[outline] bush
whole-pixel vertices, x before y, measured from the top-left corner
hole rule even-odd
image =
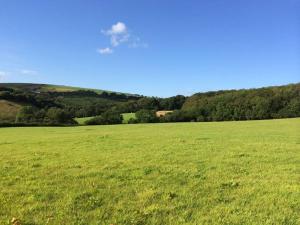
[[[195,111],[189,110],[176,110],[171,113],[165,115],[161,120],[163,122],[187,122],[196,121],[197,119],[197,113]]]
[[[123,120],[122,115],[116,112],[110,111],[108,111],[103,113],[99,116],[93,117],[92,119],[85,121],[85,124],[88,125],[102,125],[117,124],[121,124]]]
[[[133,118],[131,118],[128,120],[128,124],[134,124],[138,123],[137,119]]]
[[[19,123],[30,123],[35,122],[35,115],[37,111],[37,108],[30,106],[24,106],[18,113],[16,117],[16,121],[14,122]]]
[[[156,114],[154,110],[147,110],[143,109],[136,112],[136,118],[137,122],[142,123],[151,123],[158,122],[158,117],[157,119]]]
[[[30,106],[24,106],[18,113],[16,117],[15,123],[18,124],[26,124],[47,125],[60,125],[67,124],[65,125],[77,124],[77,122],[73,120],[73,119],[70,114],[63,110],[64,109],[54,108],[54,107],[47,110],[34,107]]]

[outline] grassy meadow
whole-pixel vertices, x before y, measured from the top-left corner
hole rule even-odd
[[[136,117],[135,113],[124,113],[122,114],[123,118],[123,123],[129,123],[127,122],[131,119],[136,119]]]
[[[291,119],[260,121],[193,123],[145,124],[102,126],[0,128],[0,224],[8,224],[12,217],[20,219],[22,224],[28,225],[61,224],[100,225],[159,224],[163,225],[202,224],[258,224],[278,224],[293,225],[300,224],[300,119]]]
[[[94,117],[84,117],[80,118],[75,118],[75,122],[76,120],[79,125],[84,125],[86,121],[91,119]]]

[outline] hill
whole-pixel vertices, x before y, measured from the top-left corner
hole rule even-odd
[[[9,88],[21,91],[38,92],[71,92],[83,90],[81,91],[92,91],[99,94],[103,93],[103,92],[120,94],[124,94],[128,96],[140,96],[136,94],[133,94],[104,90],[87,88],[69,86],[61,85],[44,84],[26,83],[0,83],[0,88]]]
[[[65,86],[58,85],[19,83],[0,83],[0,100],[4,101],[0,106],[1,111],[0,118],[0,122],[14,121],[21,107],[12,107],[18,105],[25,105],[34,107],[41,110],[42,109],[47,110],[52,107],[60,108],[65,110],[73,117],[82,117],[98,115],[112,108],[141,98],[139,95],[109,91],[100,90]]]
[[[70,122],[73,118],[92,117],[106,113],[106,117],[113,113],[116,119],[117,114],[132,113],[143,110],[143,117],[148,119],[139,122],[179,122],[202,121],[219,121],[242,120],[267,119],[300,117],[300,83],[273,87],[267,87],[254,89],[228,90],[215,91],[195,94],[189,97],[179,95],[167,98],[149,97],[133,94],[83,88],[56,85],[38,84],[2,83],[0,86],[0,100],[3,101],[1,106],[0,122],[10,121],[14,121],[18,113],[26,106],[31,106],[22,113],[23,122],[43,124],[47,123],[64,123],[65,119]],[[153,120],[153,115],[158,110],[173,112]]]
[[[2,120],[4,122],[14,122],[17,114],[22,107],[23,106],[17,103],[12,102],[5,100],[0,100],[0,120]]]

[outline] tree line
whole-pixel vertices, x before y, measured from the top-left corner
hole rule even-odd
[[[89,124],[115,124],[122,123],[122,113],[132,112],[136,113],[136,119],[130,119],[129,123],[179,122],[204,121],[224,121],[243,120],[266,119],[300,117],[300,83],[282,86],[255,89],[219,91],[202,93],[198,93],[188,97],[180,95],[167,98],[163,98],[128,95],[115,93],[103,92],[99,94],[95,92],[87,90],[81,90],[69,92],[41,92],[41,93],[18,90],[10,88],[0,87],[0,99],[3,99],[23,104],[24,106],[17,115],[14,123],[21,124],[27,124],[56,125],[61,124],[72,125],[76,124],[73,117],[82,117],[97,116],[86,123]],[[157,117],[155,113],[158,110],[172,110],[173,112],[161,117]]]

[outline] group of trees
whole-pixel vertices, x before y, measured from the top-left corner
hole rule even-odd
[[[118,104],[115,106],[115,110],[116,110],[123,113],[128,112],[136,112],[140,110],[170,110],[181,109],[181,108],[184,103],[186,99],[187,98],[181,95],[177,95],[177,96],[167,98],[147,97],[140,97],[139,99],[135,100],[131,100],[126,102],[122,102]]]
[[[107,111],[98,116],[96,116],[86,121],[85,122],[86,125],[100,125],[117,124],[121,124],[123,120],[123,118],[121,114],[117,112],[113,111],[109,110],[111,111]]]
[[[181,114],[183,114],[186,120],[203,121],[217,121],[240,120],[267,119],[281,118],[300,117],[300,84],[299,84],[285,86],[245,90],[222,91],[218,92],[211,92],[193,95],[186,101],[182,108]],[[170,117],[174,117],[175,115],[170,115]]]
[[[78,123],[73,119],[71,115],[62,109],[54,107],[52,107],[48,109],[40,109],[36,107],[30,106],[24,106],[18,113],[16,117],[16,124],[22,124],[27,125],[25,124],[40,125],[74,125]]]
[[[300,84],[291,84],[293,85],[245,90],[236,90],[199,93],[187,98],[181,109],[176,109],[171,113],[159,118],[155,117],[155,111],[151,110],[141,110],[136,113],[136,118],[128,122],[135,123],[171,122],[187,122],[196,121],[200,122],[209,121],[221,121],[244,120],[253,120],[300,117]]]
[[[144,109],[137,111],[135,115],[136,115],[136,119],[129,121],[129,123],[152,123],[159,122],[159,118],[156,116],[156,112],[155,110],[151,110]]]

